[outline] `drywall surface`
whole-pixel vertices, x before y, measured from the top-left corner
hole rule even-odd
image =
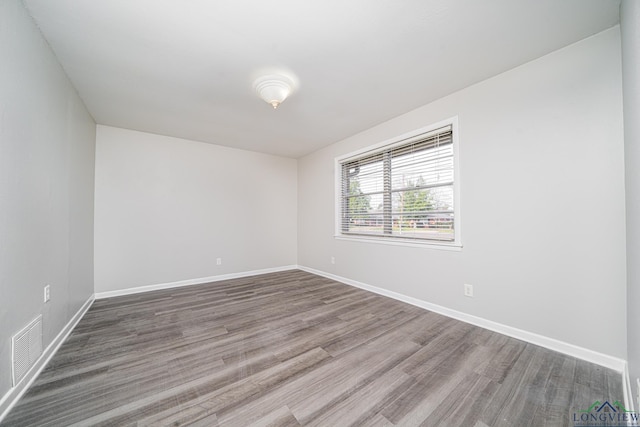
[[[295,160],[181,139],[99,125],[97,129],[95,241],[95,292],[105,292],[284,266],[297,264],[297,168]],[[217,258],[221,258],[221,264],[217,266]]]
[[[623,0],[621,6],[622,70],[623,75],[625,162],[627,249],[627,306],[628,358],[631,381],[635,393],[640,393],[635,387],[636,382],[640,377],[640,312],[637,307],[640,300],[640,2],[633,0]]]
[[[0,399],[11,389],[11,337],[39,314],[43,314],[43,347],[47,347],[93,293],[93,214],[95,134],[95,123],[85,108],[48,45],[19,0],[3,0],[0,4],[0,262]],[[42,295],[45,284],[50,284],[51,301],[45,304]]]
[[[309,267],[623,359],[626,355],[625,209],[620,36],[618,26],[417,109],[298,160],[298,263]],[[462,251],[450,251],[339,240],[334,238],[334,158],[454,116],[459,118]],[[474,286],[474,298],[462,296],[465,282]]]

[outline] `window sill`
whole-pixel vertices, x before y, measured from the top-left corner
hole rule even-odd
[[[333,236],[337,240],[354,241],[358,242],[388,245],[397,246],[401,246],[422,248],[449,251],[462,251],[462,245],[454,242],[444,242],[428,241],[422,242],[414,240],[409,241],[404,239],[384,238],[361,236],[355,236],[339,234]]]

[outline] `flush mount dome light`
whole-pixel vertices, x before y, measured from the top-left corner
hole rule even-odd
[[[266,102],[273,106],[274,110],[276,108],[292,93],[294,85],[293,81],[289,78],[280,74],[271,74],[259,78],[254,81],[254,87],[258,95]]]

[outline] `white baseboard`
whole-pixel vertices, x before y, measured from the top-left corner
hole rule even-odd
[[[185,280],[173,282],[135,287],[112,291],[98,292],[94,295],[96,299],[101,299],[127,295],[146,292],[158,290],[188,286],[233,279],[264,274],[297,269],[297,265],[284,266],[236,273],[235,273]]]
[[[624,369],[622,373],[622,379],[625,410],[626,409],[630,411],[635,411],[634,405],[635,407],[634,401],[633,394],[631,386],[630,376],[627,363],[625,363]]]
[[[342,283],[366,290],[404,302],[468,323],[552,350],[612,369],[622,373],[625,371],[627,363],[625,360],[571,344],[559,340],[509,326],[448,308],[384,289],[315,269],[303,266],[298,266],[299,269],[314,274],[332,279]]]
[[[0,400],[0,423],[35,380],[75,327],[92,305],[95,299],[93,294],[75,314],[47,347],[42,354],[18,384],[10,389]]]

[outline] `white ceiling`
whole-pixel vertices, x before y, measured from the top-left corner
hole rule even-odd
[[[23,0],[91,112],[97,123],[297,158],[470,85],[618,24],[620,0],[164,0]],[[298,90],[276,110],[257,97],[251,83],[259,75],[276,69],[293,73],[299,81]]]

